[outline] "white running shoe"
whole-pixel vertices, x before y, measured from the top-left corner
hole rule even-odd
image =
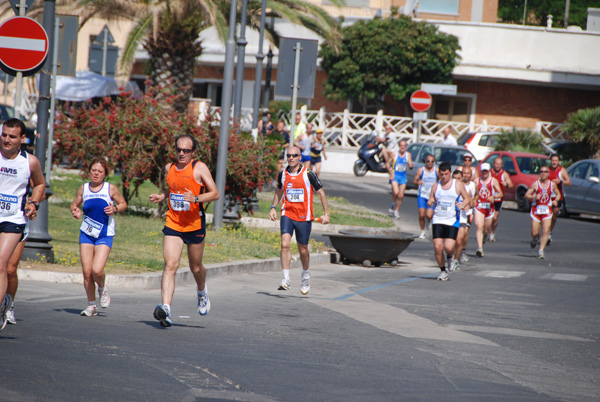
[[[543,250],[539,250],[538,253],[538,259],[544,259],[545,257],[544,252]]]
[[[310,276],[308,275],[302,277],[300,291],[302,295],[305,295],[309,293],[310,289]]]
[[[460,270],[460,264],[459,260],[456,260],[455,258],[454,263],[454,270],[456,271]]]
[[[279,286],[278,290],[289,290],[291,286],[291,283],[289,279],[287,279],[283,278],[280,285]]]
[[[97,315],[97,306],[95,305],[88,305],[85,310],[81,311],[80,315],[85,316],[92,317]]]
[[[208,314],[209,310],[210,312],[211,304],[207,293],[205,293],[203,297],[198,295],[198,305],[197,310],[199,314],[203,316]]]
[[[456,268],[456,264],[457,266],[455,259],[451,257],[449,260],[448,266],[448,270],[449,272],[453,272]]]
[[[447,272],[446,271],[442,271],[438,277],[437,276],[437,280],[446,281],[448,280],[448,276],[449,276]]]
[[[389,208],[388,210],[388,214],[391,216],[395,215],[394,214],[394,210],[393,208]]]
[[[394,211],[393,216],[394,219],[398,220],[400,219],[400,215],[398,211]]]
[[[108,289],[106,285],[101,293],[99,290],[100,306],[100,307],[105,308],[109,307],[111,302],[111,298],[109,294],[108,293]]]
[[[462,252],[460,257],[460,261],[461,263],[465,263],[468,262],[469,259],[467,255],[465,254],[467,253]]]
[[[496,241],[495,237],[495,233],[491,233],[489,236],[489,238],[490,242],[494,242]]]
[[[426,231],[424,230],[422,231],[421,232],[421,233],[419,237],[419,239],[426,239],[427,237]]]
[[[13,300],[11,295],[7,293],[4,298],[1,304],[0,305],[0,331],[4,329],[8,322],[7,319],[6,314],[12,304]]]
[[[15,316],[14,309],[14,304],[12,304],[10,308],[6,311],[6,320],[8,324],[16,325],[17,323]]]
[[[479,257],[483,257],[484,255],[483,249],[482,248],[478,248],[476,251],[476,256]]]

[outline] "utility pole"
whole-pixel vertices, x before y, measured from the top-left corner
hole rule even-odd
[[[241,115],[244,75],[245,53],[245,48],[248,43],[245,36],[247,9],[248,0],[243,0],[240,21],[240,34],[237,41],[238,48],[237,49],[238,53],[237,57],[236,78],[234,90],[235,91],[234,102],[234,119],[240,119]],[[230,25],[230,29],[235,26]]]
[[[263,61],[264,57],[263,50],[264,30],[265,24],[266,0],[262,0],[260,24],[259,41],[259,45],[258,52],[256,56],[256,72],[253,105],[253,111],[252,128],[256,129],[258,125],[259,112],[260,108],[260,95],[262,84],[262,77]],[[264,114],[264,120],[266,120],[266,114]],[[268,104],[263,106],[268,107]]]

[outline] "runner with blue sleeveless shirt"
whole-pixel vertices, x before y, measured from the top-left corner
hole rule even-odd
[[[106,308],[110,305],[111,301],[105,281],[106,277],[104,271],[112,246],[115,233],[115,225],[113,215],[118,212],[123,212],[127,207],[127,203],[116,186],[105,181],[108,175],[108,163],[102,158],[95,158],[90,164],[89,172],[91,181],[82,185],[79,189],[73,202],[70,207],[72,215],[75,219],[84,218],[80,227],[80,235],[79,239],[84,285],[89,305],[81,312],[81,316],[97,316],[97,309],[95,293],[97,283],[101,307]],[[82,209],[78,208],[83,204]]]
[[[400,219],[399,210],[402,203],[407,182],[406,170],[407,168],[412,169],[413,165],[411,154],[407,152],[406,153],[407,143],[404,139],[399,142],[399,149],[394,159],[391,163],[385,164],[390,174],[393,195],[392,198],[392,203],[389,210],[391,216],[396,219]]]

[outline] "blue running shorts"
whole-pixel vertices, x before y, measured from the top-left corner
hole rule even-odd
[[[309,242],[312,225],[312,221],[297,221],[293,220],[286,216],[282,216],[280,222],[280,228],[281,234],[288,234],[293,235],[295,230],[297,244],[307,245]]]

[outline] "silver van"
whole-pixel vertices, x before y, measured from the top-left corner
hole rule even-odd
[[[407,150],[411,155],[414,165],[413,169],[407,170],[407,189],[415,189],[418,187],[412,183],[417,171],[420,167],[424,166],[426,157],[431,154],[435,157],[436,165],[437,166],[442,162],[447,162],[451,164],[453,170],[458,166],[462,165],[462,159],[465,154],[470,155],[473,159],[473,166],[476,166],[476,160],[472,153],[465,148],[460,146],[445,145],[440,143],[412,143],[407,145]]]

